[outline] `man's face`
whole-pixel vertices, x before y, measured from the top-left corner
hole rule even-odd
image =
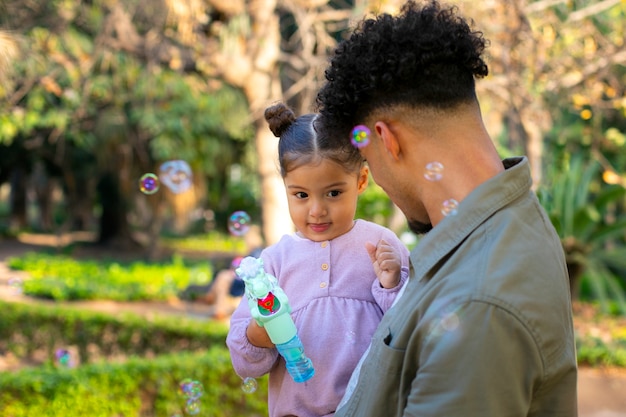
[[[387,150],[382,145],[382,140],[378,137],[376,133],[373,133],[368,145],[360,148],[361,155],[366,160],[372,174],[373,179],[385,192],[404,214],[407,219],[407,223],[411,231],[417,234],[424,234],[432,229],[432,225],[425,209],[421,201],[417,198],[418,194],[410,188],[415,186],[414,177],[414,171],[398,172],[398,167],[393,165],[395,161],[391,158],[386,157]]]

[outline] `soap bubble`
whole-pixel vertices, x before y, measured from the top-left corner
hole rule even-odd
[[[228,223],[228,229],[231,234],[235,236],[243,236],[249,231],[251,218],[250,218],[249,214],[244,211],[235,211],[229,216]]]
[[[199,400],[195,399],[188,399],[185,406],[185,410],[187,414],[192,415],[196,415],[200,413],[201,404]]]
[[[444,297],[433,302],[431,308],[438,313],[436,313],[432,335],[442,335],[446,333],[454,332],[460,328],[461,323],[463,308],[451,298]]]
[[[8,285],[11,290],[14,294],[19,295],[23,293],[23,282],[21,278],[17,277],[13,277],[8,280]]]
[[[68,350],[64,349],[57,349],[55,353],[55,357],[57,364],[66,367],[72,367],[73,363],[70,352]]]
[[[250,394],[256,392],[257,388],[258,388],[258,384],[255,378],[250,377],[246,377],[243,381],[241,387],[242,391],[245,393]]]
[[[194,380],[187,378],[181,381],[179,385],[181,394],[186,398],[190,400],[196,400],[204,394],[204,389],[202,385],[199,381]]]
[[[155,194],[159,189],[159,179],[155,174],[151,173],[146,173],[140,178],[139,183],[139,187],[141,192],[147,195]]]
[[[448,216],[450,215],[452,216],[457,214],[458,203],[456,200],[452,199],[448,199],[443,202],[441,211],[444,216]]]
[[[351,134],[351,142],[355,147],[360,148],[364,147],[368,145],[371,132],[367,126],[363,125],[357,125],[352,129]]]
[[[400,236],[400,239],[403,243],[405,246],[410,247],[414,246],[417,242],[417,237],[415,234],[408,231],[404,231]]]
[[[192,185],[192,172],[188,163],[182,160],[173,160],[162,163],[159,169],[159,177],[162,183],[170,189],[173,193],[178,194],[188,190]]]
[[[244,257],[242,256],[236,256],[231,262],[230,268],[234,270],[238,268],[240,265]]]
[[[442,179],[444,166],[439,162],[434,161],[427,164],[425,170],[424,176],[427,180],[432,181],[438,181]]]
[[[459,327],[460,323],[460,318],[456,312],[448,312],[441,317],[440,325],[444,331],[454,331]]]

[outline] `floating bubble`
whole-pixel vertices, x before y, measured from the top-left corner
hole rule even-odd
[[[368,145],[371,133],[370,129],[364,125],[357,125],[352,129],[351,134],[351,142],[355,147],[360,148],[364,147]]]
[[[159,189],[160,185],[159,183],[159,179],[156,174],[150,173],[146,173],[140,178],[139,183],[139,187],[141,192],[147,195],[155,194]]]
[[[204,394],[204,388],[200,382],[189,378],[182,380],[179,385],[180,391],[183,396],[189,400],[196,400]]]
[[[443,330],[448,331],[454,331],[459,327],[460,323],[460,319],[456,312],[449,312],[445,314],[441,319],[440,324]]]
[[[434,161],[427,164],[425,170],[424,176],[427,180],[432,181],[438,181],[442,179],[444,166],[439,162]]]
[[[21,295],[23,292],[23,282],[21,278],[17,277],[13,277],[8,280],[8,285],[14,295]]]
[[[236,256],[231,262],[231,266],[230,264],[231,269],[235,270],[236,269],[240,266],[241,262],[242,261],[244,257],[242,256]]]
[[[437,312],[433,324],[434,325],[432,334],[436,336],[441,336],[447,333],[453,332],[459,329],[461,325],[463,310],[462,306],[461,306],[450,297],[444,297],[433,302],[431,308]]]
[[[256,392],[257,388],[258,388],[258,384],[255,378],[250,377],[246,377],[243,381],[241,387],[242,391],[245,393],[250,394]]]
[[[55,357],[56,361],[59,365],[67,367],[71,367],[73,365],[71,355],[69,351],[65,349],[57,349],[55,353]]]
[[[457,214],[458,203],[455,199],[450,199],[443,202],[441,211],[444,216],[448,216],[450,215],[452,216]]]
[[[182,160],[172,160],[162,163],[159,169],[159,177],[162,183],[175,194],[178,194],[186,191],[192,187],[192,172],[188,163]]]
[[[201,405],[200,401],[196,399],[188,399],[185,406],[185,412],[190,415],[196,415],[200,413]]]
[[[404,243],[405,246],[410,247],[414,246],[417,242],[417,237],[415,234],[408,231],[404,231],[400,236],[400,240]]]
[[[249,214],[244,211],[235,211],[229,216],[228,223],[228,229],[231,234],[237,236],[243,236],[249,231],[251,218],[250,218]]]

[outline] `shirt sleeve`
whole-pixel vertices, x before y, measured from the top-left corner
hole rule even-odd
[[[264,348],[255,346],[250,343],[246,335],[247,327],[252,319],[248,304],[248,300],[244,294],[240,304],[232,315],[230,321],[230,328],[227,336],[226,343],[229,350],[234,370],[242,378],[250,377],[257,378],[267,374],[274,366],[278,358],[278,352],[276,348]]]
[[[382,287],[378,279],[375,279],[372,285],[372,294],[376,302],[384,313],[392,306],[400,291],[407,281],[409,274],[409,251],[399,238],[391,230],[385,229],[385,232],[382,237],[399,252],[401,260],[401,271],[400,282],[396,287],[388,289]]]
[[[450,310],[428,325],[430,329],[418,357],[419,369],[412,384],[403,416],[419,417],[494,417],[527,415],[535,387],[539,386],[543,373],[543,363],[530,329],[513,314],[502,307],[485,302],[474,301],[456,310]]]
[[[409,270],[408,267],[402,266],[401,273],[401,278],[399,283],[396,287],[387,289],[381,286],[377,278],[372,282],[372,286],[371,288],[374,299],[381,309],[383,313],[387,311],[391,307],[408,279]]]

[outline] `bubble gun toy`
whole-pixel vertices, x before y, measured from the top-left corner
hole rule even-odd
[[[237,275],[245,282],[245,291],[252,316],[260,326],[265,328],[269,337],[276,347],[281,356],[285,359],[287,370],[294,380],[299,383],[309,380],[314,374],[314,369],[311,360],[306,356],[294,322],[290,315],[291,309],[286,294],[279,286],[276,278],[264,270],[262,259],[249,256],[243,259],[236,271]]]

